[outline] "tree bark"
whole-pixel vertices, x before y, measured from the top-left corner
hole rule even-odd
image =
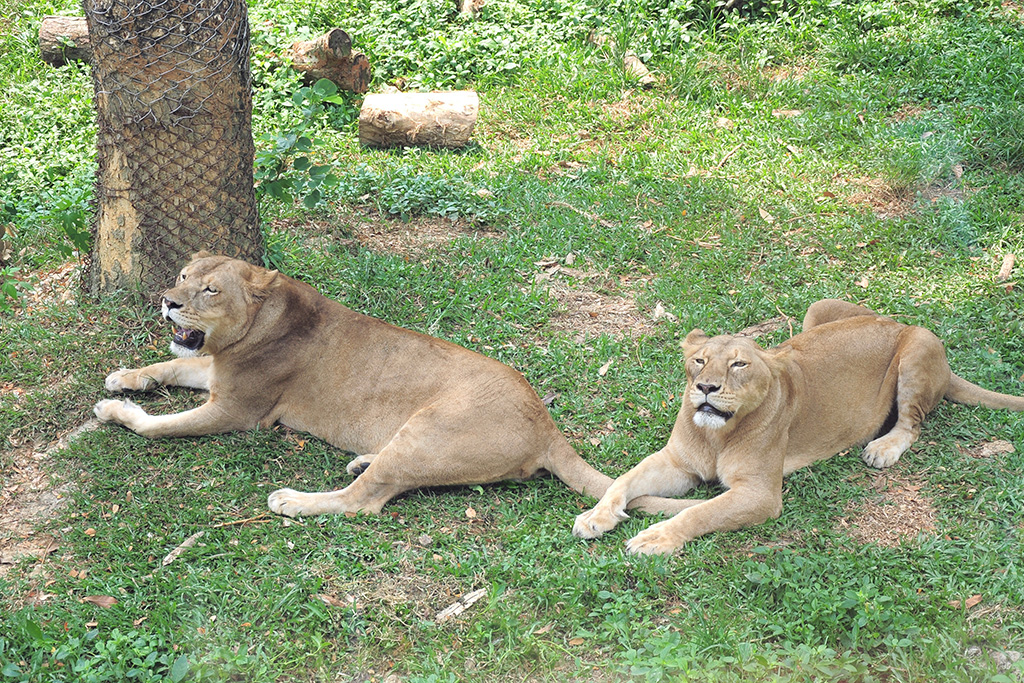
[[[359,138],[362,145],[369,147],[420,146],[450,148],[458,148],[468,144],[476,121],[479,104],[478,95],[473,91],[454,91],[452,92],[371,94],[366,96],[359,115]]]
[[[363,94],[368,88],[373,73],[365,54],[351,52],[351,37],[340,28],[333,28],[325,34],[311,41],[298,41],[292,44],[289,55],[292,66],[295,70],[301,73],[306,84],[310,84],[322,78],[330,80],[341,89]]]
[[[139,287],[153,298],[174,282],[178,270],[193,253],[204,249],[260,263],[264,250],[252,180],[254,149],[251,131],[251,90],[249,66],[249,30],[244,0],[167,0],[150,6],[145,0],[85,0],[86,17],[94,51],[93,75],[97,116],[97,206],[89,278],[92,293],[103,294]]]
[[[92,52],[86,19],[82,17],[48,16],[43,18],[40,26],[39,35],[40,54],[43,61],[57,68],[72,61],[91,61]]]

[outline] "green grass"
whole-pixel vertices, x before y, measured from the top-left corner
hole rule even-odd
[[[684,383],[679,342],[691,328],[731,332],[785,313],[797,323],[811,301],[827,296],[855,300],[941,335],[955,372],[993,389],[1022,394],[1021,292],[995,280],[1004,254],[1024,254],[1021,105],[1024,23],[1017,8],[979,2],[749,2],[740,13],[721,15],[702,2],[560,0],[488,3],[474,22],[458,18],[447,2],[258,2],[252,5],[255,130],[265,151],[274,136],[299,129],[315,137],[314,157],[339,179],[315,208],[263,199],[261,211],[281,266],[354,309],[479,350],[522,371],[585,459],[613,476],[665,443]],[[943,404],[927,420],[921,439],[890,474],[896,486],[913,485],[930,506],[936,528],[894,546],[860,541],[843,521],[886,500],[854,450],[787,478],[782,517],[755,528],[697,539],[672,558],[626,557],[621,543],[651,522],[640,514],[595,543],[571,537],[572,518],[590,503],[552,479],[411,493],[386,506],[381,516],[289,521],[265,514],[266,493],[282,485],[318,490],[346,485],[346,455],[283,429],[151,442],[121,429],[101,427],[42,460],[43,475],[69,487],[70,502],[27,540],[51,535],[60,545],[48,558],[0,566],[0,676],[11,681],[245,680],[432,681],[693,680],[1012,681],[966,650],[1024,651],[1024,583],[1020,512],[1024,504],[1024,423],[1015,415]],[[89,418],[107,371],[166,358],[166,332],[155,311],[137,301],[63,302],[47,294],[46,276],[72,259],[63,227],[88,215],[93,173],[91,83],[87,67],[47,68],[33,44],[42,15],[80,12],[75,2],[0,3],[12,24],[0,28],[0,217],[14,252],[1,277],[23,293],[0,304],[0,458],[4,488],[21,481],[28,458]],[[356,97],[304,122],[292,98],[298,80],[275,56],[292,41],[334,25],[348,27],[375,67],[375,87],[401,80],[411,87],[476,87],[482,104],[473,146],[461,152],[363,151],[355,139]],[[540,261],[570,255],[587,277],[561,276],[557,286],[635,303],[640,333],[586,335],[564,322],[564,306],[536,281]],[[596,28],[638,53],[660,78],[659,88],[645,92],[623,74],[616,52],[593,47],[585,38]],[[169,390],[138,397],[153,413],[179,411],[203,399],[187,390]],[[373,232],[414,233],[441,225],[452,235],[430,244],[373,241]],[[487,595],[456,620],[437,625],[433,616],[462,594],[481,587]],[[1014,453],[974,458],[969,449],[995,438],[1015,444]],[[199,530],[205,535],[168,567],[161,558]],[[111,596],[118,604],[103,609],[86,596]],[[652,321],[659,303],[676,318]],[[786,327],[763,339],[774,344],[790,335]],[[4,529],[0,550],[17,541]]]

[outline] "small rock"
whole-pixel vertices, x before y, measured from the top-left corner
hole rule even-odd
[[[424,533],[419,536],[417,540],[418,544],[424,547],[428,547],[432,544],[434,539],[428,534]]]

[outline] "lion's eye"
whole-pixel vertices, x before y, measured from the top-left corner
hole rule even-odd
[[[699,366],[704,366],[706,362],[705,359],[701,358],[694,358],[694,363]]]
[[[180,276],[180,280],[183,281],[187,278],[187,275],[185,273],[181,273]]]
[[[218,290],[214,287],[209,285],[204,288],[204,292],[208,294],[214,295],[218,293]]]
[[[731,368],[738,369],[743,368],[748,366],[749,364],[748,362],[742,361],[736,361],[731,364]]]

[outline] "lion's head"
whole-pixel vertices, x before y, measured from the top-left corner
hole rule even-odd
[[[775,367],[773,359],[749,338],[727,335],[722,335],[709,338],[702,330],[696,329],[688,334],[683,344],[687,379],[687,392],[684,400],[688,400],[695,411],[692,418],[697,427],[714,430],[723,428],[757,408],[765,398],[774,381]]]
[[[177,355],[185,357],[204,353],[213,354],[244,337],[261,302],[266,296],[278,273],[253,266],[242,261],[200,252],[181,271],[175,286],[165,292],[162,301],[162,316],[175,324],[170,350]]]

